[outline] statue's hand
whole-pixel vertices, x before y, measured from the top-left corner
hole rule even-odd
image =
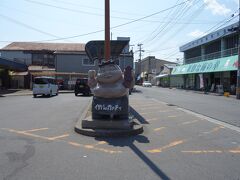
[[[133,85],[133,79],[134,79],[131,67],[129,65],[126,69],[125,67],[124,74],[124,80],[123,85],[127,88],[132,88],[133,87],[132,83]]]
[[[97,83],[96,76],[96,71],[94,70],[89,70],[88,73],[88,84],[90,88],[92,88],[96,87]]]

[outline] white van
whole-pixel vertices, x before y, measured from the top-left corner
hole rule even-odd
[[[34,78],[33,89],[33,97],[36,97],[38,95],[46,95],[51,96],[55,94],[56,95],[58,95],[58,86],[55,79],[51,77],[46,77],[42,76],[44,77],[36,77]]]

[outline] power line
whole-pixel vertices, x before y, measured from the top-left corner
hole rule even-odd
[[[147,42],[148,44],[156,39],[160,34],[160,33],[162,34],[161,39],[164,36],[166,36],[168,32],[169,33],[173,28],[174,26],[175,28],[175,23],[171,23],[171,22],[167,24],[166,23],[166,27],[165,25],[162,29],[161,28],[159,32],[156,32],[158,33],[153,36],[151,40]],[[189,5],[184,4],[186,5],[180,10],[179,11],[175,16],[176,16],[177,21],[181,20],[181,18],[191,9],[187,6]],[[198,0],[195,5],[201,1],[199,0]],[[175,12],[173,13],[175,14]]]
[[[235,17],[226,18],[215,25],[203,33],[206,34],[210,31],[212,31],[210,30],[215,31],[217,30],[223,26],[224,26],[228,23],[230,22],[237,17],[239,16],[235,16]],[[166,59],[171,57],[177,54],[178,52],[179,54],[179,50],[175,50],[169,53],[170,55],[166,57]],[[198,39],[200,38],[194,38],[196,39],[192,40],[193,41]],[[237,11],[234,12],[234,13],[235,14]],[[214,30],[212,30],[213,28]],[[181,44],[183,44],[182,42]],[[179,45],[180,47],[180,44]]]
[[[33,30],[42,34],[57,38],[59,38],[59,37],[55,35],[41,30],[31,26],[22,22],[16,20],[5,15],[1,14],[0,13],[0,17],[1,17],[9,21],[22,26],[29,29]]]
[[[220,23],[219,23],[216,25],[212,27],[203,33],[206,34],[210,32],[208,31],[214,32],[220,29],[222,27],[227,25],[225,24],[227,24],[233,20],[234,19],[238,17],[239,15],[232,17],[226,21],[227,20],[223,20],[226,22],[223,23],[223,21]],[[180,51],[175,52],[177,51],[173,52],[173,55],[171,54],[166,58],[168,58],[174,55],[178,53]],[[198,39],[200,38],[194,38],[196,39],[192,40],[193,41]],[[218,38],[220,38],[224,36],[224,33],[223,35]],[[212,30],[215,26],[216,28],[213,30]],[[222,24],[218,26],[217,27],[218,24]]]
[[[24,1],[40,5],[54,8],[63,10],[72,12],[86,14],[90,15],[99,16],[103,17],[105,15],[91,12],[83,11],[70,8],[58,6],[42,2],[40,2],[32,0],[26,0]],[[128,20],[133,20],[133,19],[121,17],[111,16],[111,18],[121,19]]]
[[[167,34],[163,34],[166,36],[164,40],[163,37],[159,42],[158,40],[158,44],[160,42],[166,43],[165,42],[170,40],[174,38],[175,36],[179,34],[179,32],[183,31],[190,23],[188,23],[184,25],[179,26],[181,27],[176,28],[176,30],[172,32],[172,33],[167,36],[165,35]],[[190,16],[189,21],[189,22],[191,21],[198,16],[199,16],[199,15],[202,11],[204,8],[204,4],[200,6],[196,11],[189,15]]]
[[[24,1],[40,5],[54,8],[63,10],[76,13],[86,14],[91,15],[104,17],[104,14],[95,13],[86,11],[79,10],[65,7],[55,5],[43,2],[41,2],[33,0],[26,0]],[[110,17],[116,19],[129,20],[133,20],[135,19],[129,18],[116,16],[112,16]],[[157,22],[159,21],[149,20],[142,20],[140,21],[153,22]]]
[[[101,11],[105,10],[102,8],[98,8],[90,6],[83,5],[78,3],[68,2],[70,1],[55,0],[51,0],[56,2],[60,3],[58,2],[65,4],[71,5],[74,6],[78,6],[87,8],[97,10],[101,10]],[[111,12],[114,12],[122,14],[127,14],[131,15],[144,16],[143,14],[139,14],[127,12],[112,10],[111,8]]]
[[[143,43],[151,41],[153,38],[154,40],[154,37],[150,37],[151,36],[153,35],[154,36],[154,33],[158,30],[160,30],[160,32],[165,29],[168,25],[169,24],[175,19],[173,18],[168,22],[167,22],[164,24],[159,25],[159,26],[150,33],[149,37],[144,40],[140,42],[142,42]],[[175,11],[169,11],[169,12],[165,17],[165,18],[169,17],[171,13],[174,14],[176,12],[178,12],[179,8],[180,10],[180,5],[176,10],[175,8]],[[177,4],[179,0],[177,0],[176,4]],[[149,39],[151,38],[151,40]]]
[[[8,8],[10,10],[14,10],[16,13],[16,11],[21,13],[24,14],[25,14],[37,17],[38,18],[44,19],[46,18],[37,14],[35,14],[31,12],[25,11],[21,9],[15,8],[9,6],[3,5],[1,5],[0,8],[4,8],[4,9]],[[169,23],[167,22],[172,21],[174,22],[172,23],[179,24],[188,24],[188,22],[183,21],[179,21],[179,22],[174,21],[176,19],[174,18],[175,19],[172,18],[167,21],[166,22],[166,17],[164,17],[164,21],[162,20],[145,20],[146,22],[159,23]],[[203,20],[199,20],[197,21],[189,23],[191,24],[212,24],[217,22],[215,21],[209,21]],[[129,20],[133,20],[134,19],[126,18]],[[101,9],[99,8],[92,8],[95,9]],[[68,4],[67,2],[64,3]],[[57,1],[55,0],[54,0],[52,1]],[[69,23],[70,22],[66,23],[69,24]],[[88,7],[87,5],[86,7]],[[63,23],[62,21],[61,23]]]
[[[111,27],[111,29],[114,29],[124,26],[137,22],[141,20],[146,19],[150,17],[154,16],[169,10],[186,3],[190,1],[191,0],[187,0],[183,2],[178,4],[165,9],[159,11],[143,17],[121,24]],[[71,39],[75,38],[89,35],[99,33],[105,31],[103,30],[98,30],[96,31],[95,31],[83,34],[71,36],[58,38],[53,39],[49,39],[37,41],[29,41],[32,42],[40,42],[55,41],[62,40]]]

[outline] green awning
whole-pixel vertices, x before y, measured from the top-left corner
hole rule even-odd
[[[199,62],[200,63],[195,63],[183,65],[175,67],[172,71],[172,75],[185,74],[202,73],[213,72],[230,71],[237,70],[237,66],[238,56],[236,55],[234,56],[226,57],[212,60]]]

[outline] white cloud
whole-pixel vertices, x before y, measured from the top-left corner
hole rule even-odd
[[[207,34],[199,30],[195,30],[191,32],[187,35],[195,38],[198,38],[203,36]]]
[[[216,1],[218,0],[204,0],[204,2],[206,5],[206,9],[208,9],[215,15],[226,15],[232,12],[231,11],[231,10],[227,8],[224,4],[220,4],[220,3]]]

